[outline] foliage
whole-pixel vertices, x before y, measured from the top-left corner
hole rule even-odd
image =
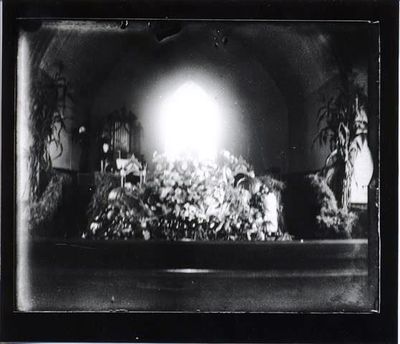
[[[314,140],[314,143],[318,141],[320,145],[324,145],[328,144],[331,152],[327,158],[323,171],[339,202],[341,208],[347,210],[349,201],[351,180],[353,173],[353,168],[354,160],[367,138],[367,133],[368,119],[366,113],[366,109],[367,99],[362,88],[355,85],[351,85],[347,87],[339,90],[337,94],[329,99],[324,106],[319,109],[317,123],[319,131]]]
[[[94,218],[96,214],[100,213],[103,209],[107,207],[108,203],[108,195],[111,190],[120,185],[120,181],[119,177],[114,175],[110,173],[96,172],[95,175],[95,188],[94,193],[89,204],[87,212],[90,220]]]
[[[37,200],[32,202],[30,206],[30,227],[36,230],[44,227],[50,223],[54,219],[63,203],[63,198],[65,191],[72,183],[72,179],[69,175],[57,173],[52,170],[50,180],[43,193]]]
[[[30,149],[29,159],[30,167],[30,193],[33,201],[38,200],[51,174],[52,163],[49,151],[49,145],[53,143],[58,151],[58,157],[62,154],[63,148],[60,136],[62,131],[65,130],[65,121],[63,113],[65,106],[65,99],[67,95],[67,84],[65,79],[62,75],[62,64],[60,64],[58,72],[54,75],[50,75],[43,70],[39,70],[34,78],[35,82],[32,88],[31,98],[30,123],[30,132],[32,136],[32,143]]]
[[[123,188],[117,188],[108,193],[108,187],[95,192],[103,203],[105,192],[108,197],[108,203],[98,214],[82,236],[92,238],[130,238],[180,240],[265,240],[290,239],[279,230],[273,231],[268,224],[269,219],[264,208],[263,197],[270,192],[275,192],[274,186],[284,186],[268,177],[264,177],[270,186],[256,191],[234,185],[236,173],[241,173],[253,180],[254,172],[244,158],[237,158],[227,152],[222,152],[215,162],[207,161],[200,161],[185,157],[172,161],[163,155],[155,154],[153,158],[154,170],[149,174],[146,182],[133,186],[128,184]]]
[[[317,214],[316,219],[317,226],[314,235],[316,238],[329,239],[351,238],[350,237],[357,218],[356,214],[345,209],[338,208],[336,198],[326,182],[325,178],[317,174],[312,174],[306,177],[314,191],[313,194],[317,196],[316,200],[319,210],[319,214]]]

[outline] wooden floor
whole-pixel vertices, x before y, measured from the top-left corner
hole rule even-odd
[[[46,240],[33,243],[30,251],[29,275],[24,304],[21,310],[30,311],[179,311],[196,312],[203,311],[220,312],[230,311],[279,312],[288,311],[299,312],[369,312],[373,307],[369,286],[367,259],[367,241],[361,240],[316,242],[266,243],[261,244],[225,243],[220,244],[124,242],[63,242]]]

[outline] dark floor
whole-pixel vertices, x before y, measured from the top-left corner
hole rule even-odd
[[[367,286],[367,277],[363,271],[344,271],[340,273],[327,271],[323,274],[316,275],[312,272],[303,272],[300,276],[290,272],[284,274],[264,271],[220,271],[187,273],[151,270],[141,271],[112,270],[94,269],[89,271],[85,269],[59,269],[50,272],[47,267],[33,270],[31,290],[32,304],[28,307],[32,310],[51,311],[63,311],[67,310],[84,311],[132,310],[137,311],[153,310],[158,311],[358,311],[365,310],[366,298],[364,292]]]
[[[214,245],[196,246],[192,244],[174,244],[163,246],[164,257],[180,256],[183,262],[189,251],[198,256],[192,265],[176,264],[172,258],[156,259],[140,268],[140,259],[146,259],[146,252],[155,252],[160,244],[140,244],[101,242],[83,246],[67,244],[44,243],[32,248],[32,260],[29,271],[30,279],[22,310],[35,311],[126,311],[266,311],[270,312],[293,311],[354,312],[371,310],[368,273],[366,262],[367,242],[360,240],[353,241],[296,243],[284,244],[271,243],[266,245]],[[249,269],[237,268],[233,262],[244,253]],[[208,260],[213,252],[220,255],[218,268]],[[265,251],[265,264],[258,261]],[[281,263],[268,264],[274,258]],[[166,253],[169,249],[174,251],[173,256]],[[256,262],[251,257],[258,257]],[[284,251],[288,257],[283,257]]]

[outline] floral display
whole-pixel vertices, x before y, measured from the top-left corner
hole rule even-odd
[[[283,233],[279,225],[279,217],[282,210],[280,203],[280,192],[284,184],[268,176],[256,178],[252,168],[242,157],[238,158],[225,151],[220,153],[215,161],[202,161],[187,157],[171,160],[164,155],[155,153],[153,157],[152,170],[147,172],[146,181],[135,184],[127,183],[122,187],[114,187],[110,192],[111,184],[102,189],[102,194],[96,193],[103,201],[92,201],[93,209],[93,216],[88,228],[83,234],[83,238],[108,239],[125,239],[136,238],[140,239],[185,240],[281,240],[291,239],[288,234]]]

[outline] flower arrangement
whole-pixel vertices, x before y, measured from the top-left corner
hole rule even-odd
[[[284,186],[270,177],[256,178],[250,165],[242,158],[237,158],[224,150],[215,161],[201,161],[187,157],[171,160],[164,155],[155,153],[153,157],[153,170],[147,174],[146,182],[135,185],[127,183],[124,187],[114,188],[108,195],[107,204],[103,203],[87,229],[83,234],[83,238],[108,239],[127,239],[131,238],[173,240],[275,240],[290,239],[289,234],[284,234],[278,225],[277,216],[281,209],[278,203],[280,189]],[[243,176],[241,185],[234,179],[239,175]],[[104,195],[96,194],[104,200]]]

